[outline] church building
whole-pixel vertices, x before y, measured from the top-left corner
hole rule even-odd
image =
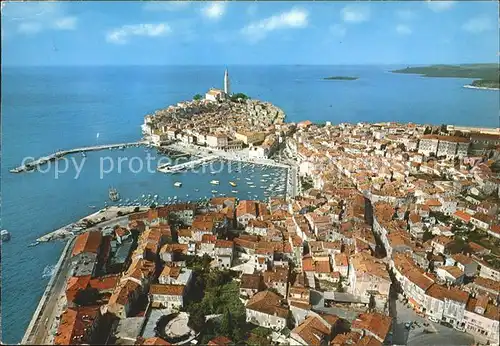
[[[224,79],[224,90],[216,89],[212,88],[206,93],[205,98],[206,100],[211,101],[217,102],[220,101],[227,99],[230,95],[230,84],[229,77],[227,69],[225,70]]]

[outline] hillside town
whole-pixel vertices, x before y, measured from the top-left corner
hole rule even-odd
[[[369,124],[315,124],[305,121],[286,125],[290,130],[284,138],[283,160],[295,164],[303,184],[301,196],[283,199],[270,197],[267,201],[239,200],[234,197],[214,197],[203,203],[172,204],[130,214],[127,225],[80,234],[76,239],[71,258],[71,273],[66,285],[63,308],[52,342],[59,345],[98,343],[148,345],[191,344],[226,345],[240,343],[255,345],[277,344],[298,345],[478,344],[499,345],[500,259],[500,136],[496,130],[391,123]],[[224,103],[217,101],[194,101],[187,106],[213,107],[213,112],[186,119],[177,113],[157,114],[168,134],[175,132],[176,141],[195,139],[193,130],[219,131],[227,138],[246,127],[238,126],[238,113],[216,113],[225,108]],[[260,131],[276,125],[272,120],[250,128]],[[261,137],[256,146],[266,140]]]
[[[224,81],[224,90],[216,89],[211,89],[206,93],[204,99],[200,94],[191,101],[180,102],[165,109],[158,110],[153,114],[145,116],[142,131],[146,138],[150,140],[153,145],[159,146],[177,141],[184,144],[202,146],[218,150],[240,150],[244,148],[250,148],[249,157],[266,158],[272,155],[286,136],[290,134],[293,126],[284,122],[285,114],[282,109],[268,102],[251,99],[245,94],[230,94],[229,77],[226,70]]]

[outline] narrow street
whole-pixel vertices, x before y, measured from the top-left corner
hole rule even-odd
[[[390,316],[393,317],[393,328],[392,345],[407,345],[411,346],[430,345],[472,345],[474,342],[474,337],[470,335],[431,321],[418,315],[413,309],[408,307],[402,302],[398,300],[396,294],[391,294],[389,308]]]

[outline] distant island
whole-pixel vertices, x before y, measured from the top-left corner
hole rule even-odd
[[[492,64],[474,64],[452,65],[435,65],[420,67],[408,67],[401,69],[390,71],[394,73],[419,74],[425,77],[459,78],[478,78],[468,85],[464,87],[483,89],[493,89],[495,90],[500,89],[499,77],[500,79],[498,64],[490,63]]]
[[[332,77],[328,77],[322,78],[325,80],[356,80],[359,78],[357,77],[341,76],[330,76]]]

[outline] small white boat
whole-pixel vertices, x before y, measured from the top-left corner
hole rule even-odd
[[[211,194],[212,192],[213,194],[217,193],[217,190],[211,190]]]
[[[231,192],[236,194],[237,193],[239,192],[236,190],[232,190]]]
[[[231,181],[230,180],[229,184],[234,187],[236,186],[236,183],[235,183]]]
[[[182,183],[180,182],[176,182],[175,181],[174,186],[179,187],[183,186],[182,185]]]
[[[9,241],[11,238],[11,237],[10,233],[6,230],[4,229],[5,230],[1,230],[0,235],[1,240],[5,242]]]
[[[217,180],[213,180],[209,182],[211,183],[209,184],[215,185],[219,185],[220,182]]]

